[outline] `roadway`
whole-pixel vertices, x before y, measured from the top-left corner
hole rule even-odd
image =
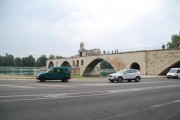
[[[35,80],[0,80],[0,120],[180,120],[180,79],[153,78],[145,79],[141,79],[141,82],[137,83],[135,82],[127,83],[129,82],[121,83],[111,83],[104,79],[97,79],[96,78],[89,80],[71,80],[67,83],[63,83],[58,81],[48,81],[44,83],[38,82]]]

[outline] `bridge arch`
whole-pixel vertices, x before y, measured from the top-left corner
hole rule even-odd
[[[66,61],[65,61],[60,65],[66,67],[70,67],[70,63]]]
[[[168,67],[162,71],[159,75],[166,75],[168,71],[172,68],[180,68],[180,61],[178,61]]]
[[[82,76],[91,76],[91,74],[95,67],[96,66],[101,62],[104,60],[108,62],[113,68],[114,70],[114,66],[108,61],[102,58],[97,58],[93,60],[87,65],[82,73],[83,73]]]
[[[54,63],[51,61],[50,60],[48,67],[48,69],[52,67],[54,67]]]
[[[136,62],[135,62],[131,64],[130,69],[136,69],[140,71],[141,70],[140,65]]]

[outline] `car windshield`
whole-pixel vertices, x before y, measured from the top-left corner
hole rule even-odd
[[[177,73],[177,70],[170,70],[169,73]]]
[[[48,70],[44,73],[50,73],[54,71],[54,69],[52,68]]]
[[[128,70],[120,70],[122,71],[118,71],[117,73],[124,73]]]

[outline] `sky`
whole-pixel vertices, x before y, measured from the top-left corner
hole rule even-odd
[[[17,57],[25,57],[31,55],[37,58],[44,54],[48,56],[51,54],[66,57],[77,55],[80,47],[80,43],[83,42],[85,46],[85,49],[91,49],[98,48],[102,51],[111,51],[117,49],[120,51],[126,49],[150,47],[158,47],[171,41],[171,36],[174,34],[179,34],[180,28],[180,0],[0,0],[0,55],[5,56],[5,53],[11,54]]]

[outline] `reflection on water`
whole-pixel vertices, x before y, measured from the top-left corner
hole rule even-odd
[[[114,69],[101,69],[100,72],[100,76],[107,77],[108,75],[116,72]]]
[[[40,73],[45,72],[38,67],[0,67],[0,75],[6,75],[4,74],[9,75],[23,75],[21,76],[26,75],[30,75],[35,76]]]

